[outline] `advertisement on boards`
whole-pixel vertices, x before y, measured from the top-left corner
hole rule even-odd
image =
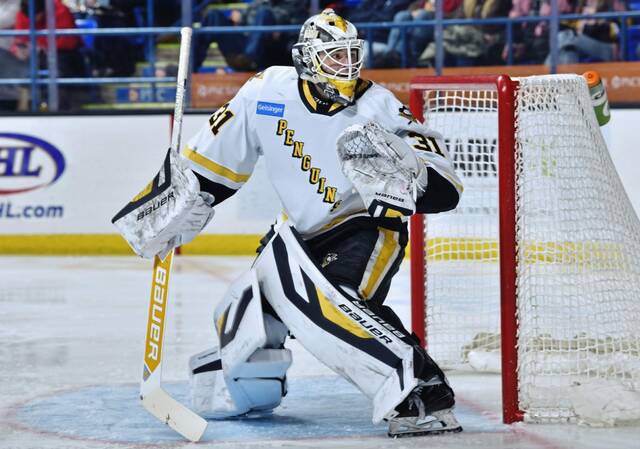
[[[54,145],[44,139],[30,134],[10,132],[0,132],[0,220],[17,220],[28,221],[32,220],[63,219],[64,215],[64,205],[48,199],[39,203],[31,201],[19,201],[20,193],[26,198],[34,196],[26,194],[30,192],[34,193],[39,190],[45,190],[62,178],[65,173],[66,163],[64,154]]]
[[[93,116],[83,117],[47,116],[3,118],[0,127],[0,234],[115,233],[109,219],[126,201],[146,184],[160,165],[168,142],[168,116]]]
[[[117,234],[110,219],[134,196],[146,186],[161,166],[169,144],[170,115],[163,115],[20,117],[3,119],[0,126],[0,234]],[[260,161],[251,178],[240,192],[216,208],[216,217],[204,232],[219,234],[264,234],[281,208]],[[207,122],[208,114],[184,115],[183,130],[183,145]]]
[[[596,70],[600,75],[607,89],[609,100],[614,104],[640,104],[640,62],[625,62],[623,63],[599,63],[563,65],[558,66],[558,73],[572,73],[581,74],[589,70]],[[192,78],[192,104],[194,108],[208,109],[217,108],[231,99],[253,73],[235,73],[233,74],[194,74]],[[428,68],[420,69],[384,69],[362,70],[362,77],[373,81],[382,85],[390,90],[405,104],[409,103],[410,81],[413,77],[435,75],[435,70]],[[472,75],[494,75],[507,74],[514,77],[549,74],[549,67],[542,65],[529,65],[525,66],[507,66],[444,68],[443,75],[449,76]]]

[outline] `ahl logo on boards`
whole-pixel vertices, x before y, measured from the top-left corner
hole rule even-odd
[[[24,134],[0,132],[0,195],[7,195],[27,192],[46,187],[57,181],[62,175],[65,169],[65,159],[60,150],[45,140],[32,136]]]

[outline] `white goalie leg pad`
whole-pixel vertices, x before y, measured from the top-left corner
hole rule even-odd
[[[263,314],[257,280],[252,269],[241,277],[232,285],[224,299],[218,306],[214,315],[221,349],[217,347],[195,355],[189,360],[192,408],[201,415],[210,418],[218,418],[235,416],[256,412],[268,412],[279,405],[286,392],[286,372],[292,361],[290,350],[281,347],[288,332],[285,326],[269,314]]]
[[[267,342],[267,337],[262,309],[260,292],[255,271],[251,269],[245,273],[232,284],[223,299],[218,305],[214,313],[214,322],[219,340],[219,344],[222,361],[222,369],[229,376],[234,376],[237,366],[247,361],[256,349],[264,347]]]
[[[265,248],[255,263],[253,268],[257,271],[261,290],[270,304],[291,332],[302,345],[319,360],[354,384],[373,401],[373,422],[377,423],[387,416],[417,385],[413,370],[413,346],[405,335],[375,315],[361,302],[346,297],[327,280],[309,257],[291,228],[285,223],[279,227],[278,233]]]
[[[153,258],[156,254],[163,259],[172,248],[189,242],[208,224],[214,214],[213,204],[215,199],[211,194],[200,191],[199,181],[180,155],[176,151],[169,150],[161,169],[151,182],[119,212],[113,217],[112,222],[137,254],[146,258]]]
[[[205,418],[223,418],[243,415],[255,412],[262,413],[269,412],[279,405],[287,390],[286,373],[292,362],[291,353],[288,349],[259,349],[245,362],[237,365],[238,378],[231,378],[225,376],[221,368],[221,360],[217,347],[192,356],[189,363],[190,367],[190,377],[191,403],[192,409]]]

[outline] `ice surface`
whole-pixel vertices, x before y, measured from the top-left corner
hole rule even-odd
[[[145,412],[138,400],[138,382],[142,367],[142,355],[152,263],[131,257],[74,258],[0,257],[0,449],[184,447],[189,444]],[[450,373],[449,378],[457,394],[457,415],[466,431],[460,434],[393,440],[386,438],[386,427],[371,425],[371,404],[353,387],[316,362],[294,340],[287,343],[294,353],[294,363],[289,373],[289,394],[271,418],[213,421],[199,446],[221,448],[424,448],[525,448],[640,449],[640,427],[596,429],[570,425],[501,424],[499,376],[494,374]],[[170,392],[183,401],[186,389],[188,355],[213,345],[212,313],[215,303],[221,298],[230,282],[250,265],[250,258],[196,257],[177,257],[170,292],[170,320],[166,335],[164,376]],[[408,324],[408,266],[403,266],[393,285],[388,302]]]
[[[371,407],[366,398],[347,382],[336,376],[318,376],[314,377],[298,377],[290,382],[288,394],[279,408],[269,417],[217,420],[212,420],[202,441],[266,441],[278,439],[285,435],[289,439],[328,438],[381,437],[386,434],[387,425],[373,425],[371,421]],[[121,385],[93,386],[73,389],[30,401],[15,410],[15,419],[41,432],[50,432],[93,440],[109,440],[117,442],[153,442],[182,441],[181,437],[148,414],[138,403],[138,385],[120,384]],[[468,432],[508,431],[508,427],[497,423],[490,418],[461,404],[456,411]],[[188,405],[187,382],[167,384],[167,391],[176,399]]]

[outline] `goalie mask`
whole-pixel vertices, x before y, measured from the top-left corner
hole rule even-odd
[[[352,104],[355,92],[355,88],[363,62],[363,41],[357,38],[357,30],[354,25],[336,14],[332,9],[325,9],[322,13],[312,16],[303,24],[298,41],[294,46],[292,50],[293,63],[301,79],[314,83],[329,100],[345,105]]]

